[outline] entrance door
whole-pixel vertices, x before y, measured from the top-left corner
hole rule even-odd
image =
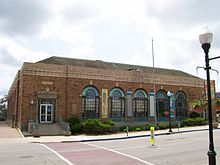
[[[52,104],[41,104],[40,107],[40,123],[52,123],[53,113],[53,109]]]

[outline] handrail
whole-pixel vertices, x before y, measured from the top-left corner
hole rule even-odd
[[[38,134],[39,128],[39,124],[37,116],[36,119],[32,126],[33,134],[35,136],[40,136]]]
[[[63,121],[61,117],[60,116],[60,120],[59,118],[60,122],[62,129],[63,129],[67,132],[70,132],[70,127],[68,122]]]
[[[68,123],[64,121],[61,121],[63,122],[59,122],[61,123],[61,127],[66,131],[69,132],[70,131],[70,127]]]

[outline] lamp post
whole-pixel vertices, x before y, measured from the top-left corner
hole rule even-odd
[[[169,114],[169,133],[172,133],[171,124],[171,108],[170,104],[171,92],[169,91],[167,92],[168,100]]]
[[[34,103],[33,97],[31,100],[31,108],[30,119],[32,122],[32,114]]]
[[[210,81],[210,77],[209,68],[210,70],[209,61],[209,57],[208,53],[211,46],[210,42],[211,43],[212,42],[213,34],[208,32],[205,33],[200,35],[199,38],[200,42],[205,53],[206,72],[207,78],[207,89],[208,107],[208,112],[209,130],[209,150],[207,154],[208,154],[209,161],[209,165],[216,165],[216,152],[214,151],[213,134],[212,117],[212,113],[211,98]]]

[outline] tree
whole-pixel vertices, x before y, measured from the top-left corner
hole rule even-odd
[[[7,95],[3,96],[0,100],[0,120],[5,120],[7,116]]]

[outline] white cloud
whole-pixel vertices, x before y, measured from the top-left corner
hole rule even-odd
[[[92,0],[53,0],[53,4],[50,0],[41,0],[37,1],[29,0],[20,0],[15,3],[10,0],[0,4],[0,67],[4,68],[5,78],[1,83],[2,89],[0,95],[8,90],[10,85],[9,81],[13,79],[16,72],[21,66],[24,61],[35,62],[54,55],[77,58],[96,59],[105,61],[145,65],[152,66],[151,38],[154,37],[155,67],[161,67],[181,70],[195,75],[197,66],[204,66],[204,54],[201,48],[198,40],[198,36],[201,32],[203,24],[207,24],[214,34],[214,40],[210,52],[210,56],[216,56],[220,54],[220,34],[219,32],[220,22],[218,18],[218,13],[220,2],[217,0],[213,0],[209,2],[204,0],[181,1],[169,0],[164,1],[144,0]],[[211,61],[212,68],[220,70],[219,61]],[[205,78],[205,71],[199,70],[199,76]],[[211,79],[216,79],[216,73],[211,73]],[[7,10],[16,6],[16,10]]]

